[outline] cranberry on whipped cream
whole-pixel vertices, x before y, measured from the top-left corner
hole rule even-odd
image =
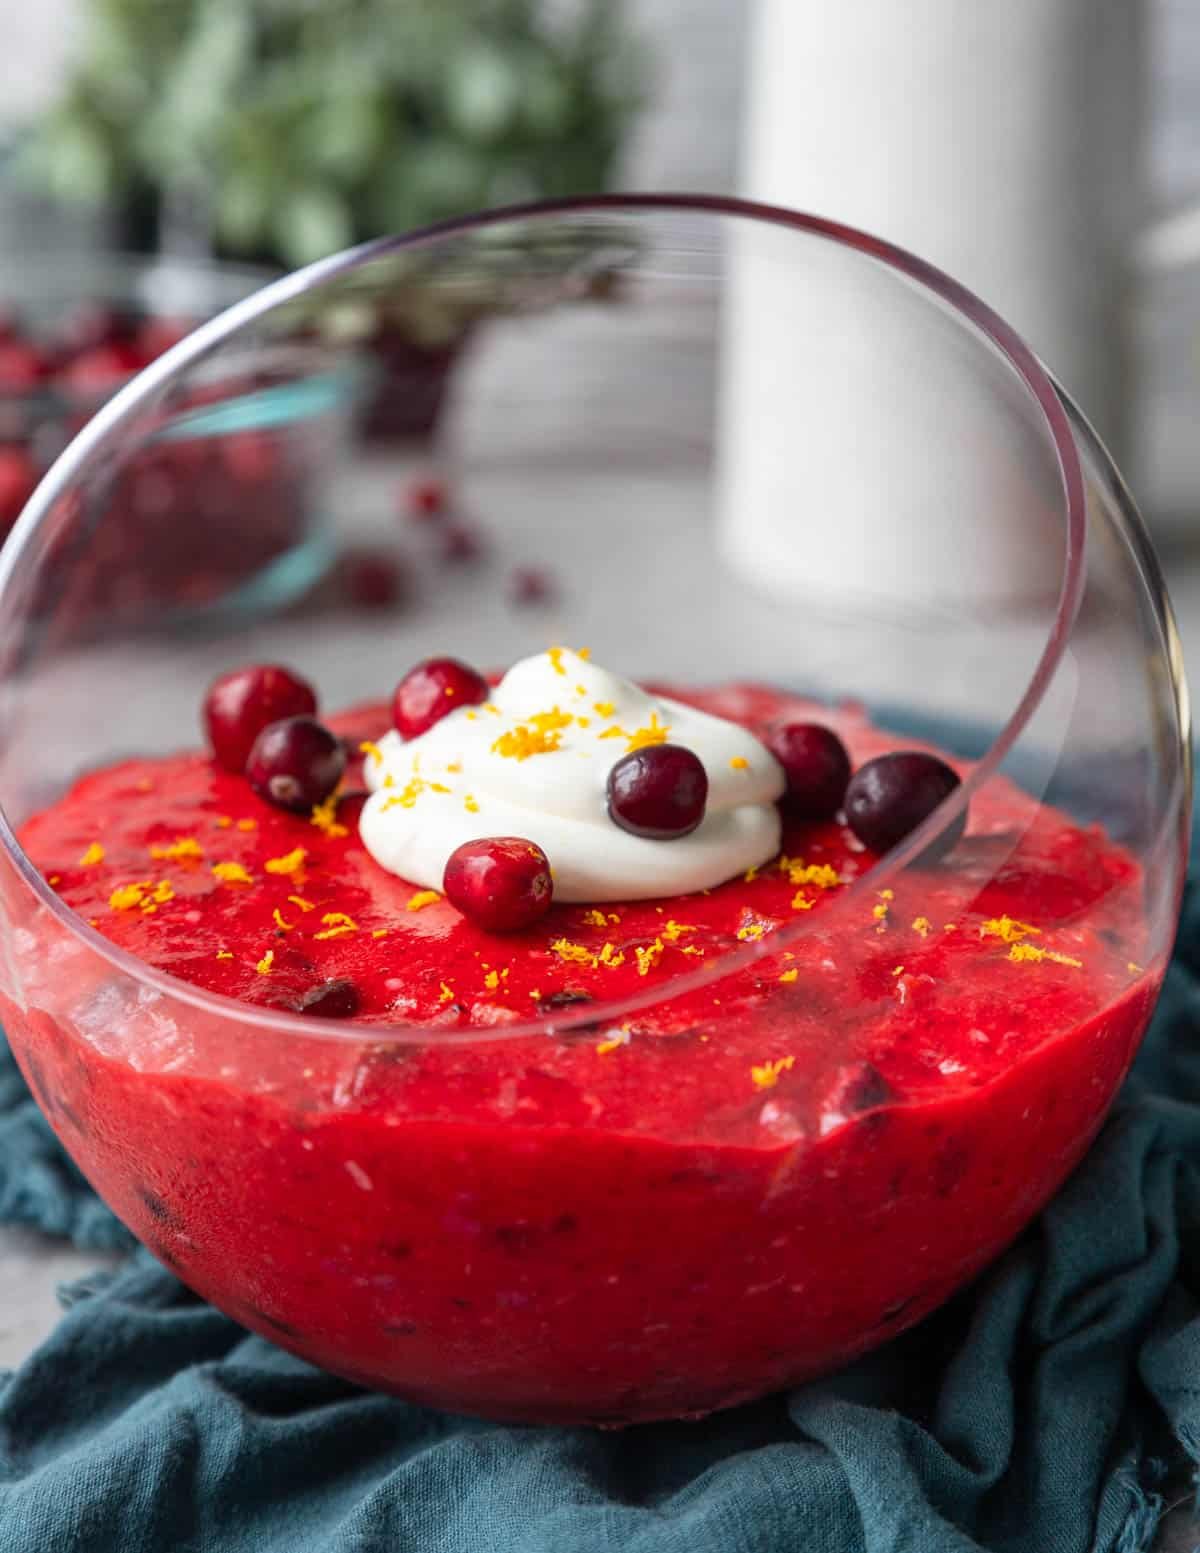
[[[787,783],[782,766],[757,738],[739,725],[646,690],[563,647],[515,663],[483,704],[458,707],[408,741],[393,731],[368,749],[364,775],[371,793],[359,820],[361,840],[372,858],[387,871],[430,889],[441,889],[448,857],[466,842],[497,835],[524,836],[541,848],[553,867],[555,899],[563,903],[632,900],[701,891],[769,860],[780,848],[780,820],[776,804]],[[608,778],[616,762],[633,751],[666,744],[685,747],[703,764],[708,784],[704,817],[694,831],[668,840],[639,836],[616,826],[609,814]]]

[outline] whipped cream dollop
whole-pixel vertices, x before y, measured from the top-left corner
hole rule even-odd
[[[360,834],[367,851],[384,870],[440,892],[447,859],[461,843],[490,836],[519,836],[539,844],[551,863],[556,901],[593,902],[654,898],[711,888],[776,854],[781,832],[776,802],[786,782],[781,765],[754,736],[738,725],[646,691],[563,647],[515,663],[485,705],[455,708],[420,736],[406,741],[392,731],[366,753],[365,776],[371,795],[361,811]],[[665,742],[686,747],[702,761],[709,781],[706,814],[694,832],[666,841],[638,837],[618,827],[607,813],[607,780],[615,761],[632,749]]]

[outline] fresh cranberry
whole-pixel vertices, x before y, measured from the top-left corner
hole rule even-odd
[[[143,320],[137,330],[136,337],[138,346],[147,361],[152,361],[185,338],[195,327],[194,323],[185,319],[158,316]]]
[[[246,762],[245,773],[251,787],[261,797],[279,807],[297,812],[306,812],[322,802],[334,791],[345,769],[346,757],[342,741],[315,718],[303,715],[285,718],[268,724],[257,736]]]
[[[104,303],[92,301],[83,304],[69,313],[64,324],[56,333],[56,342],[62,355],[73,356],[131,338],[137,326],[136,320],[127,312]]]
[[[0,446],[0,530],[6,531],[16,520],[37,485],[38,479],[37,467],[29,453],[24,447],[18,445]]]
[[[403,497],[405,509],[412,520],[423,522],[439,518],[448,508],[448,491],[445,481],[433,476],[426,476],[411,481],[404,490]]]
[[[397,604],[405,592],[405,573],[399,562],[386,551],[372,548],[356,548],[345,551],[339,562],[339,578],[343,594],[348,602],[369,610],[387,609]]]
[[[763,742],[783,767],[787,779],[786,806],[798,818],[816,821],[830,819],[842,805],[851,774],[851,763],[844,744],[831,729],[819,724],[796,722],[774,724],[766,732]]]
[[[147,358],[134,340],[117,339],[96,346],[75,356],[59,374],[59,380],[72,390],[87,394],[108,393],[147,364]]]
[[[41,386],[51,371],[51,366],[42,350],[31,342],[18,339],[0,343],[0,391],[11,393],[27,391]]]
[[[240,483],[255,485],[264,484],[276,476],[280,468],[281,452],[276,440],[269,432],[262,430],[245,430],[222,439],[218,445],[221,460],[230,474]]]
[[[844,806],[848,824],[856,836],[872,850],[881,853],[899,844],[939,806],[960,784],[960,778],[947,763],[930,754],[912,751],[888,753],[865,763],[852,777],[847,789]],[[921,857],[927,862],[950,851],[962,836],[967,822],[966,810],[931,843]]]
[[[285,667],[267,664],[242,667],[220,677],[209,688],[203,706],[203,719],[208,740],[218,764],[231,772],[242,773],[255,739],[267,725],[289,717],[315,714],[317,707],[317,698],[311,686]]]
[[[393,701],[393,722],[402,737],[408,739],[418,736],[459,706],[479,705],[488,699],[490,688],[481,673],[460,661],[449,657],[425,660],[409,671],[397,686]]]
[[[518,607],[537,606],[553,602],[557,592],[552,577],[547,571],[537,568],[517,568],[511,573],[509,589],[512,602]]]
[[[616,825],[632,834],[652,839],[667,840],[684,836],[695,830],[704,817],[708,788],[707,774],[701,760],[686,747],[663,744],[635,750],[621,758],[611,769],[607,782],[608,813]]]
[[[553,890],[549,861],[541,848],[526,839],[515,837],[495,837],[464,843],[451,854],[444,871],[443,887],[446,898],[470,921],[490,932],[500,933],[522,930],[543,917],[551,905]]]
[[[456,524],[445,527],[440,548],[440,554],[443,561],[448,564],[466,564],[477,560],[482,556],[484,548],[482,540],[476,531],[465,525]]]
[[[314,987],[302,995],[293,1006],[296,1012],[317,1017],[332,1018],[350,1018],[357,1013],[361,1005],[361,996],[357,987],[352,981],[343,978],[329,980]]]

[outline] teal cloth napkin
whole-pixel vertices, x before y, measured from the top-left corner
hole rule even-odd
[[[1143,1553],[1155,1536],[1168,1469],[1200,1458],[1200,886],[1189,888],[1180,939],[1153,1029],[1113,1116],[1088,1158],[1033,1227],[969,1290],[917,1329],[833,1378],[699,1423],[642,1426],[623,1432],[505,1427],[438,1414],[365,1392],[322,1373],[245,1331],[193,1296],[142,1251],[123,1269],[65,1291],[66,1313],[50,1338],[0,1385],[0,1550],[10,1553],[598,1553]],[[0,1069],[0,1216],[94,1245],[120,1243],[123,1233],[65,1161],[7,1059]]]

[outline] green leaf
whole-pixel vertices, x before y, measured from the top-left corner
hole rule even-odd
[[[330,189],[310,188],[286,195],[274,213],[272,225],[282,255],[289,264],[303,265],[349,245],[353,240],[353,225],[347,203]]]
[[[520,79],[510,60],[497,48],[469,47],[451,65],[446,88],[445,110],[449,123],[469,139],[486,142],[500,137],[513,121],[519,108]]]

